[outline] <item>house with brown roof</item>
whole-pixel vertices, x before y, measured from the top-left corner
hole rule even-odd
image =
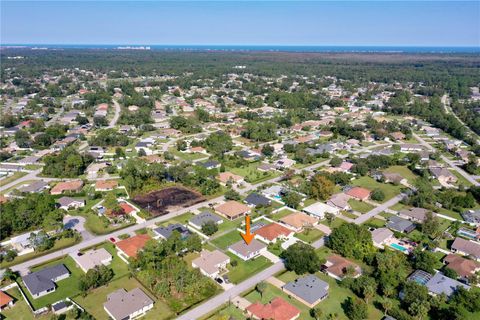
[[[73,180],[75,181],[70,181],[60,182],[51,189],[50,193],[53,195],[57,195],[62,194],[65,192],[77,193],[80,192],[83,187],[83,181],[79,180]]]
[[[104,304],[104,309],[111,318],[115,320],[119,320],[132,319],[140,317],[153,308],[154,301],[139,288],[135,288],[128,292],[122,288],[111,293],[107,296],[107,300]]]
[[[231,245],[228,250],[239,257],[243,260],[246,261],[257,257],[267,250],[267,245],[255,239],[253,239],[248,245],[242,240]]]
[[[14,302],[14,299],[3,291],[0,291],[0,310],[13,306]]]
[[[395,140],[404,140],[405,138],[405,134],[401,133],[403,132],[398,131],[396,132],[394,132],[389,135]]]
[[[203,250],[198,258],[197,258],[192,261],[192,267],[200,270],[202,274],[211,278],[217,278],[222,271],[227,270],[226,267],[230,261],[230,257],[218,250],[211,251]]]
[[[286,227],[291,229],[296,232],[300,232],[302,231],[304,227],[314,226],[319,222],[316,218],[300,212],[295,212],[291,214],[284,217],[280,219],[280,223],[284,224]]]
[[[404,209],[398,212],[398,215],[402,218],[412,221],[423,223],[425,220],[429,211],[429,210],[422,208],[415,207],[408,209]],[[436,214],[432,212],[432,216],[436,216]]]
[[[118,181],[114,180],[97,180],[95,184],[95,191],[111,191],[117,188],[118,186]]]
[[[324,272],[325,272],[331,277],[335,279],[340,281],[351,272],[350,276],[353,278],[356,278],[360,276],[362,272],[361,268],[356,264],[338,255],[333,254],[328,257],[323,267]]]
[[[335,207],[341,210],[345,210],[347,211],[351,209],[350,205],[349,205],[348,201],[350,197],[344,193],[339,193],[332,195],[329,200],[326,201],[326,204],[330,206]]]
[[[480,243],[476,242],[477,241],[466,240],[462,238],[458,237],[457,237],[452,244],[451,249],[454,252],[465,256],[469,256],[478,261],[480,261]]]
[[[136,258],[138,252],[143,249],[147,242],[152,239],[149,235],[145,234],[141,234],[122,240],[116,243],[116,245],[118,256],[128,263],[128,258]]]
[[[468,259],[455,254],[449,254],[442,260],[448,268],[453,270],[457,273],[460,278],[467,279],[473,275],[480,270],[480,262]]]
[[[407,179],[406,179],[402,176],[400,174],[396,173],[383,172],[382,174],[382,178],[383,176],[385,182],[388,183],[397,184],[395,185],[401,184],[405,185],[407,183]]]
[[[290,304],[281,298],[280,297],[276,297],[267,304],[263,304],[257,301],[246,308],[248,315],[254,319],[263,320],[261,319],[280,320],[294,320],[300,317],[300,310]]]
[[[231,183],[235,184],[242,183],[244,180],[245,179],[241,176],[234,174],[230,172],[221,172],[217,177],[217,178],[222,184],[226,185],[227,183]]]
[[[224,203],[216,207],[215,210],[221,215],[229,219],[229,220],[233,220],[243,216],[249,213],[251,209],[251,208],[246,205],[236,201],[232,200]]]
[[[363,201],[369,199],[371,191],[367,189],[362,187],[354,187],[345,192],[345,194],[358,200]]]
[[[263,241],[267,243],[275,243],[279,239],[285,240],[292,237],[295,233],[293,231],[277,223],[271,223],[260,228],[255,231],[255,237],[258,239]]]

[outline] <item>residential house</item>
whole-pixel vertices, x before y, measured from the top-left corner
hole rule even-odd
[[[248,245],[242,240],[231,245],[228,250],[245,261],[253,259],[257,257],[267,250],[267,245],[255,239],[253,239]]]
[[[405,134],[401,133],[403,132],[397,131],[390,134],[390,136],[395,140],[404,140],[405,138]]]
[[[225,271],[227,266],[230,261],[230,257],[222,252],[218,250],[211,251],[203,250],[200,254],[200,256],[192,261],[192,268],[198,268],[201,272],[201,273],[213,279],[217,278],[221,272]]]
[[[221,167],[221,163],[217,161],[213,160],[209,160],[200,164],[200,165],[209,170],[216,169],[220,168]]]
[[[85,206],[85,200],[81,199],[77,199],[65,196],[60,198],[55,202],[58,204],[59,208],[67,211],[71,209],[76,209],[81,208]]]
[[[358,200],[363,201],[369,199],[371,193],[370,190],[367,189],[362,187],[354,187],[345,192],[346,196],[347,195]]]
[[[397,216],[392,216],[388,218],[388,222],[386,226],[388,228],[398,232],[405,233],[407,234],[411,232],[416,228],[415,224],[408,220],[401,218]]]
[[[262,191],[262,192],[265,196],[270,198],[281,199],[281,196],[283,192],[283,187],[279,185],[272,185],[274,186],[269,187]]]
[[[449,254],[442,260],[450,270],[451,269],[456,272],[459,277],[464,280],[468,280],[469,277],[473,275],[480,270],[480,262],[468,259],[455,254]]]
[[[106,191],[111,191],[117,188],[118,186],[118,181],[116,180],[97,180],[95,184],[95,191],[101,191],[99,192]]]
[[[287,158],[283,158],[278,160],[277,159],[274,163],[274,166],[278,169],[287,169],[292,167],[295,163],[295,161],[291,159]]]
[[[394,235],[392,231],[386,228],[378,228],[372,231],[371,230],[373,244],[377,247],[383,249],[385,243],[392,239]]]
[[[344,193],[338,193],[333,195],[332,195],[329,200],[327,200],[326,204],[332,207],[335,207],[339,209],[339,210],[343,210],[347,211],[351,209],[350,205],[349,205],[348,201],[350,197]]]
[[[425,285],[428,289],[429,293],[434,296],[443,294],[450,298],[457,290],[460,286],[468,290],[471,287],[458,281],[445,276],[440,272],[438,272],[428,280]]]
[[[268,198],[264,196],[257,193],[252,193],[246,197],[244,201],[250,206],[253,207],[264,206],[268,206],[271,204],[271,200]]]
[[[113,320],[121,320],[138,318],[153,308],[154,301],[139,288],[135,288],[128,292],[122,288],[111,293],[107,296],[107,300],[104,304],[104,309]]]
[[[282,218],[281,218],[279,222],[283,224],[287,227],[298,233],[302,231],[304,227],[309,227],[314,226],[319,222],[316,218],[300,212],[295,212],[293,213]]]
[[[469,256],[478,261],[480,261],[480,243],[470,240],[466,240],[462,238],[458,237],[456,237],[451,247],[452,252],[454,252],[465,256]]]
[[[383,172],[382,175],[383,178],[386,183],[391,183],[397,185],[401,184],[403,185],[407,184],[407,179],[404,178],[404,177],[397,173],[393,173]]]
[[[404,209],[398,212],[399,216],[408,220],[417,222],[419,223],[423,223],[427,217],[427,212],[428,214],[429,210],[423,208],[413,207],[415,208],[408,209]],[[437,214],[432,212],[432,216],[437,216],[435,215]]]
[[[5,309],[14,305],[14,299],[3,291],[0,291],[0,310],[1,310]]]
[[[89,270],[102,265],[106,266],[110,264],[112,260],[112,255],[104,248],[100,248],[98,249],[94,249],[87,251],[82,254],[79,253],[70,255],[77,264],[85,273]]]
[[[249,213],[251,209],[251,208],[239,202],[231,200],[224,203],[216,207],[215,210],[221,215],[229,219],[229,220],[233,220],[243,216]]]
[[[360,276],[362,272],[361,268],[356,264],[338,255],[334,254],[327,257],[325,264],[323,266],[322,270],[326,273],[331,277],[337,280],[341,281],[344,277],[348,275],[353,278],[356,278]],[[351,275],[349,273],[351,269]]]
[[[331,206],[327,204],[325,204],[321,202],[317,202],[304,208],[303,211],[310,215],[316,216],[320,219],[324,219],[326,213],[334,214],[335,215],[339,214],[340,210],[336,207]]]
[[[243,182],[244,180],[244,178],[242,176],[236,175],[230,172],[221,172],[217,177],[220,182],[224,185],[225,185],[228,183],[238,184]]]
[[[152,239],[149,235],[145,234],[140,234],[135,236],[122,240],[116,243],[116,246],[119,257],[120,257],[126,261],[130,258],[136,258],[138,252],[143,249],[147,242]]]
[[[216,215],[208,211],[204,211],[197,215],[196,215],[190,219],[189,224],[198,229],[202,229],[203,225],[208,222],[212,222],[218,225],[219,224],[223,223],[223,219],[222,219]]]
[[[18,188],[19,191],[23,193],[39,193],[49,188],[49,184],[47,182],[41,181],[36,181],[26,185],[24,185]]]
[[[294,320],[299,318],[300,314],[300,310],[290,304],[281,298],[280,297],[276,297],[267,304],[263,304],[260,302],[256,302],[250,305],[246,309],[247,313],[251,318],[261,320],[265,319],[276,320]]]
[[[463,218],[466,222],[478,225],[480,225],[480,209],[476,209],[478,210],[469,210],[465,211],[462,213],[461,214]]]
[[[451,184],[457,182],[458,178],[447,169],[445,168],[429,168],[429,170],[433,177],[437,179],[442,185],[446,185]]]
[[[50,193],[53,195],[59,195],[64,193],[65,192],[77,193],[80,192],[83,187],[83,181],[79,180],[73,180],[75,181],[70,181],[60,182],[51,189]]]
[[[169,224],[168,226],[155,228],[153,231],[155,234],[154,239],[158,239],[160,238],[164,240],[166,240],[170,238],[174,232],[178,232],[179,233],[181,238],[184,239],[188,237],[191,233],[186,227],[181,224],[177,223],[173,224]]]
[[[260,228],[255,231],[255,237],[258,239],[263,241],[267,243],[275,243],[279,239],[285,240],[293,236],[294,232],[292,230],[285,227],[277,223],[270,223]]]
[[[282,287],[283,291],[292,296],[309,307],[312,308],[321,301],[328,297],[329,284],[316,276],[312,274],[307,276],[297,279],[286,284]]]
[[[34,272],[22,277],[22,281],[32,297],[36,299],[43,296],[55,291],[56,289],[56,282],[68,278],[70,274],[69,270],[63,264],[59,264],[54,266],[48,267],[38,271]]]
[[[403,152],[419,152],[424,150],[424,148],[422,145],[418,144],[401,144],[400,147],[400,151]]]

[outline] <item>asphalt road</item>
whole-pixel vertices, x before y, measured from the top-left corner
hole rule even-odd
[[[117,123],[120,116],[121,110],[121,108],[118,102],[114,99],[112,99],[115,109],[115,113],[113,118],[111,120],[109,124],[108,128],[112,128],[115,127],[116,123]]]
[[[401,201],[405,196],[404,194],[401,194],[394,197],[382,204],[374,208],[368,212],[356,218],[354,221],[355,224],[361,224],[367,221],[371,218],[374,217],[387,209]]]

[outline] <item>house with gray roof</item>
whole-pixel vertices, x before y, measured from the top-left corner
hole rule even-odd
[[[436,295],[445,294],[448,298],[452,295],[457,291],[460,286],[468,290],[471,287],[458,281],[445,276],[440,272],[438,272],[425,284],[429,291],[432,295]]]
[[[388,217],[388,222],[386,226],[390,229],[394,230],[395,231],[405,233],[409,233],[415,229],[416,228],[415,224],[408,220],[401,218],[397,216],[393,216],[389,218]]]
[[[246,261],[257,257],[267,250],[267,245],[255,239],[253,239],[248,246],[243,240],[242,240],[230,246],[228,250],[236,255],[242,259]]]
[[[209,170],[214,169],[220,168],[221,165],[220,162],[213,160],[209,160],[200,164],[200,165]]]
[[[469,210],[465,211],[462,213],[461,214],[463,218],[466,222],[475,224],[480,225],[480,209],[476,209],[478,210]]]
[[[218,225],[219,224],[223,223],[223,219],[222,219],[218,216],[208,211],[204,211],[197,215],[196,215],[190,219],[189,224],[198,229],[201,229],[204,224],[211,221]]]
[[[153,308],[154,301],[139,288],[136,288],[128,292],[122,288],[113,292],[107,296],[107,300],[104,304],[104,309],[112,319],[117,320],[133,319],[141,316]]]
[[[328,297],[329,284],[321,279],[314,275],[309,275],[304,277],[297,279],[286,284],[282,287],[283,291],[284,291],[309,307],[312,308],[321,301]]]
[[[25,286],[33,298],[35,299],[55,291],[56,287],[56,282],[68,278],[70,274],[69,270],[63,264],[59,264],[54,266],[46,268],[36,272],[31,273],[21,278],[23,282],[24,282]]]
[[[164,227],[160,227],[153,229],[153,233],[154,232],[156,236],[153,238],[157,239],[161,238],[165,240],[166,240],[171,237],[172,233],[176,231],[180,234],[181,238],[184,239],[188,237],[191,233],[184,225],[177,223],[173,224],[169,224],[168,226]]]
[[[255,207],[260,206],[268,206],[271,204],[271,200],[264,196],[257,193],[252,193],[246,197],[244,201],[248,204],[247,205]]]
[[[49,188],[49,186],[47,182],[41,181],[40,180],[31,183],[27,185],[21,186],[18,190],[23,193],[38,193]]]

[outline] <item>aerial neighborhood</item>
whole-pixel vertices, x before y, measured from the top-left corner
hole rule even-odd
[[[445,76],[442,63],[428,56],[415,68],[412,55],[397,67],[391,67],[387,54],[383,63],[363,54],[354,63],[336,57],[279,53],[179,53],[126,49],[96,51],[82,50],[60,51],[13,48],[2,50],[0,182],[0,298],[2,319],[220,319],[399,319],[480,319],[480,122],[478,56],[460,56]],[[249,243],[241,235],[250,232],[254,238]]]

